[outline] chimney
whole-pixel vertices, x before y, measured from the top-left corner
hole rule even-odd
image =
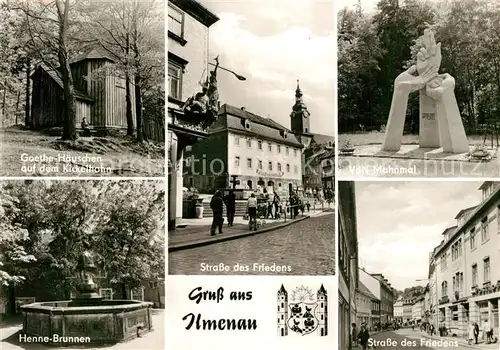
[[[241,107],[242,112],[243,111],[246,111],[246,107]]]

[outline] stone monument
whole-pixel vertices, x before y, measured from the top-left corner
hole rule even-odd
[[[443,148],[443,152],[452,153],[464,153],[470,150],[454,92],[455,82],[454,78],[448,74],[438,74],[441,62],[441,43],[436,44],[433,32],[428,27],[424,32],[423,41],[424,45],[420,49],[417,55],[416,64],[401,74],[395,79],[393,96],[382,149],[384,151],[400,151],[409,94],[413,92],[419,91],[419,113],[420,117],[419,144],[421,148]]]

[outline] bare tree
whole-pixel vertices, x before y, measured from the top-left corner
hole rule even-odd
[[[33,53],[37,56],[36,58],[42,62],[50,69],[57,74],[63,84],[63,94],[64,98],[63,105],[64,120],[62,140],[74,140],[77,138],[76,127],[76,103],[74,91],[73,80],[69,63],[69,52],[70,8],[71,7],[70,0],[57,0],[48,2],[41,0],[36,2],[30,1],[20,1],[12,8],[15,10],[20,10],[25,16],[27,30],[29,37],[28,45]]]

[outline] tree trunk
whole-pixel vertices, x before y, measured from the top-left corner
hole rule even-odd
[[[7,314],[12,315],[16,314],[16,296],[15,287],[9,284],[7,294],[8,292],[8,305]]]
[[[30,95],[31,81],[30,77],[31,69],[31,58],[27,57],[26,70],[26,89],[25,93],[26,97],[25,110],[25,126],[28,127],[33,127],[33,123],[30,119]]]
[[[76,104],[74,92],[73,78],[69,64],[66,39],[67,39],[68,21],[70,0],[66,0],[65,3],[64,10],[61,9],[61,4],[60,0],[56,0],[56,5],[58,10],[59,24],[59,35],[58,60],[60,65],[63,84],[64,96],[64,122],[62,140],[74,140],[77,138],[76,129]]]
[[[130,85],[131,85],[130,73],[129,68],[130,68],[129,64],[130,46],[130,36],[127,32],[126,39],[126,53],[125,51],[126,57],[125,71],[126,83],[126,109],[127,131],[127,136],[133,136],[134,130],[133,116],[132,105],[132,97]]]
[[[18,90],[16,102],[15,115],[16,115],[15,120],[16,120],[15,124],[18,125],[18,118],[19,114],[18,113],[20,98],[21,92],[21,88],[18,89]]]
[[[135,86],[135,95],[136,117],[137,138],[137,142],[141,142],[144,141],[143,128],[142,121],[143,123],[142,116],[142,102],[141,98],[140,77],[136,75],[134,80]]]
[[[126,283],[122,283],[121,286],[122,298],[123,300],[127,300],[127,288]]]
[[[2,126],[5,127],[6,111],[6,98],[7,84],[8,83],[4,82],[4,87],[2,101]]]

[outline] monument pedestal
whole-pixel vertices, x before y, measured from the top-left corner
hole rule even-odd
[[[441,146],[444,152],[455,153],[465,153],[469,152],[469,147],[467,138],[456,99],[452,89],[444,92],[437,106],[437,112],[439,116],[439,127],[441,131]]]
[[[438,116],[436,102],[430,97],[426,95],[424,90],[420,90],[419,94],[419,113],[420,117],[419,130],[419,146],[422,148],[437,148],[441,147],[440,136],[440,126],[441,126],[438,122]]]

